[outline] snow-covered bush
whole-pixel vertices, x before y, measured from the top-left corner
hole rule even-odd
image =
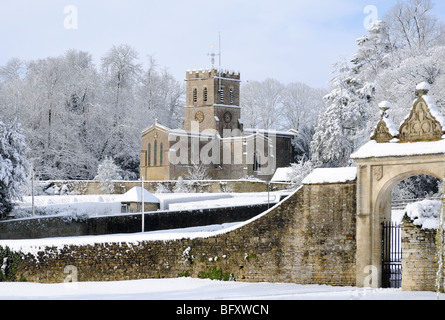
[[[156,185],[155,189],[155,193],[159,194],[166,193],[171,193],[170,189],[164,184],[165,183],[160,182]]]
[[[405,215],[412,221],[414,225],[421,227],[423,229],[437,229],[438,225],[441,208],[441,201],[433,200],[423,200],[423,201],[412,203],[407,205],[405,209]]]
[[[112,194],[114,191],[114,185],[113,180],[118,180],[122,178],[118,173],[120,168],[115,164],[113,160],[107,157],[102,162],[98,167],[98,173],[94,180],[100,181],[100,189],[107,194]]]
[[[191,191],[191,187],[189,181],[185,181],[182,177],[179,177],[173,189],[173,192],[176,193],[190,193]]]
[[[211,179],[208,175],[207,171],[207,167],[201,164],[199,165],[194,165],[188,169],[188,173],[183,176],[187,180],[195,181],[206,180],[211,180]]]
[[[16,272],[19,264],[22,259],[21,254],[14,252],[7,247],[6,248],[0,247],[0,282],[12,281],[16,281]]]

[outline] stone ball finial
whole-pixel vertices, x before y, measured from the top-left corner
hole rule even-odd
[[[422,82],[416,86],[416,90],[419,96],[427,95],[431,88],[430,84],[426,82]]]
[[[387,101],[381,101],[383,102],[379,103],[379,107],[381,111],[381,116],[383,120],[383,118],[387,118],[389,117],[388,110],[389,110],[393,107],[392,106],[391,102]]]

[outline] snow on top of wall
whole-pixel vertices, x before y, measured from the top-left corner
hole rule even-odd
[[[401,143],[378,143],[374,140],[369,142],[363,146],[356,152],[351,155],[351,159],[360,159],[376,157],[405,156],[421,155],[430,154],[445,154],[445,140],[429,142]]]
[[[357,169],[354,167],[349,167],[345,168],[322,168],[316,169],[303,180],[302,184],[308,185],[312,184],[335,183],[342,183],[350,181],[354,181],[357,177]]]
[[[423,229],[437,229],[438,227],[439,218],[441,207],[441,201],[435,200],[423,200],[423,201],[412,203],[407,205],[405,209],[406,215],[412,220],[414,225],[419,226]]]

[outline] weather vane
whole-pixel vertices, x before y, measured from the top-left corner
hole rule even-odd
[[[214,51],[215,46],[213,45],[209,46],[211,47],[212,51],[211,53],[207,53],[209,54],[207,55],[211,57],[212,68],[214,68],[215,61],[215,57],[220,54],[216,54]]]
[[[218,54],[214,52],[215,46],[216,45],[211,45],[212,52],[207,55],[211,57],[212,68],[214,68],[215,62],[215,57],[218,56],[219,58],[219,66],[221,69],[221,36],[219,32],[219,52]]]

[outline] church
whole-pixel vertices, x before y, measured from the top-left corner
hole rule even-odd
[[[241,116],[240,96],[241,80],[240,73],[226,70],[212,68],[204,70],[186,71],[186,96],[185,117],[183,128],[173,129],[164,126],[155,120],[153,125],[142,132],[142,144],[140,160],[140,176],[147,180],[175,180],[186,175],[194,168],[204,168],[208,177],[212,179],[224,180],[248,178],[254,177],[264,180],[270,180],[278,167],[286,167],[295,161],[295,153],[292,142],[298,132],[294,130],[284,131],[244,128]]]

